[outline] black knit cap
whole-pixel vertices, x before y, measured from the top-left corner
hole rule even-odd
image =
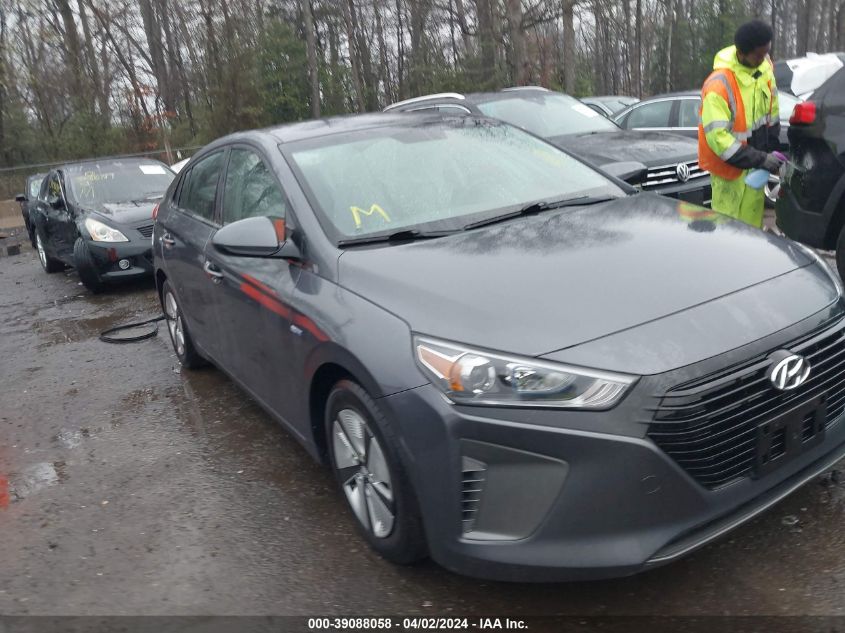
[[[734,41],[738,51],[744,54],[749,53],[754,50],[771,42],[773,34],[771,26],[763,21],[755,19],[741,25],[737,30],[735,34]]]

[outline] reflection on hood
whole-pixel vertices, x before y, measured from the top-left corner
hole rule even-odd
[[[650,167],[697,160],[698,150],[696,141],[676,134],[651,131],[625,130],[620,129],[613,131],[560,136],[548,139],[554,144],[584,159],[600,166],[619,161],[638,161]]]
[[[146,200],[142,201],[113,202],[85,203],[82,205],[84,209],[100,215],[119,223],[133,224],[146,220],[152,221],[152,211],[158,200]]]

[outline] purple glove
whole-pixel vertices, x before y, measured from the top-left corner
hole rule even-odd
[[[766,155],[764,160],[760,167],[772,174],[776,174],[780,172],[780,167],[784,164],[785,160],[780,157],[784,156],[778,152],[773,152]]]

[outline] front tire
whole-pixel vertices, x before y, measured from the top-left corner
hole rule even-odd
[[[359,530],[372,549],[388,560],[400,564],[411,564],[426,556],[426,543],[416,497],[398,457],[398,443],[379,407],[361,386],[349,380],[341,380],[332,389],[326,403],[325,420],[331,464],[337,481],[355,518]]]
[[[105,289],[105,285],[102,281],[96,269],[96,263],[91,255],[87,245],[83,238],[78,237],[74,245],[73,254],[74,266],[84,286],[90,291],[96,295]]]
[[[58,272],[64,269],[64,265],[60,261],[53,258],[47,253],[45,246],[46,241],[43,236],[43,231],[36,227],[35,232],[35,245],[42,267],[47,274]]]
[[[185,320],[174,291],[169,281],[165,280],[162,286],[162,303],[167,323],[167,327],[174,350],[182,366],[189,369],[199,368],[207,364],[195,347],[186,325]]]

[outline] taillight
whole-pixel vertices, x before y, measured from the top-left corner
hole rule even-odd
[[[152,218],[155,222],[159,209],[160,203],[156,203],[154,207],[152,213]]]
[[[815,122],[816,116],[816,104],[811,101],[805,101],[797,104],[794,108],[789,120],[790,125],[799,124],[811,124]]]

